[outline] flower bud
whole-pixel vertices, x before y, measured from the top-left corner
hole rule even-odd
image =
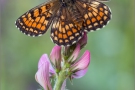
[[[87,43],[87,33],[85,31],[83,36],[78,42],[80,45],[82,49]]]

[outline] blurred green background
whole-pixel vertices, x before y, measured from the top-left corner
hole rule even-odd
[[[83,78],[79,79],[73,79],[73,85],[70,84],[69,79],[66,87],[70,90],[134,90],[134,59],[134,24],[135,26],[134,19],[134,11],[135,5],[133,0],[110,0],[112,1],[105,3],[110,7],[112,11],[112,19],[108,25],[104,28],[102,30],[91,33],[88,34],[88,45],[80,52],[84,52],[86,50],[90,50],[91,54],[91,62],[87,74]],[[51,50],[54,45],[51,41],[49,36],[50,30],[45,34],[41,37],[33,38],[34,37],[29,37],[23,34],[15,27],[14,23],[17,18],[24,13],[30,9],[38,5],[39,4],[44,2],[44,0],[1,0],[0,3],[0,90],[36,90],[39,88],[39,84],[35,80],[35,74],[37,70],[37,64],[39,59],[42,54],[46,53],[50,54]]]

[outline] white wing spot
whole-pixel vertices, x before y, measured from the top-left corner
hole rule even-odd
[[[75,41],[73,42],[71,43],[73,44],[77,42]]]
[[[90,32],[94,32],[94,30],[90,30]]]
[[[85,29],[84,31],[87,32],[89,31]]]
[[[27,36],[30,36],[30,34],[27,34]],[[25,34],[25,33],[24,32],[24,34]]]
[[[40,36],[42,36],[42,34],[37,35]]]
[[[100,30],[100,28],[95,29],[98,30]]]

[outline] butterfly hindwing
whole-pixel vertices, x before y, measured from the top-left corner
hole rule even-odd
[[[97,1],[94,1],[94,0],[88,3],[80,2],[81,0],[77,3],[84,9],[84,11],[83,15],[84,21],[83,25],[86,32],[89,31],[94,31],[99,29],[105,26],[111,18],[111,12],[109,8],[109,7],[102,3]]]
[[[53,7],[55,2],[48,2],[50,3],[45,3],[34,8],[30,10],[17,19],[16,24],[17,28],[19,28],[21,32],[22,32],[27,35],[33,36],[37,36],[41,35],[45,33],[49,27],[53,18],[53,13],[54,15],[52,8]]]
[[[73,22],[71,14],[73,12],[71,12],[65,7],[64,7],[60,9],[56,15],[57,15],[53,21],[51,31],[51,37],[54,43],[57,43],[55,44],[59,45],[69,46],[77,42],[83,35],[83,31],[80,26]]]

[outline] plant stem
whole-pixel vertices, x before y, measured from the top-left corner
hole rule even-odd
[[[61,90],[62,85],[64,81],[66,78],[66,72],[63,68],[62,71],[61,70],[57,76],[56,82],[54,88],[54,90]]]
[[[62,86],[64,82],[68,76],[67,77],[68,69],[70,68],[68,68],[66,63],[71,53],[66,52],[71,50],[68,48],[70,50],[65,50],[68,49],[64,47],[63,49],[62,47],[62,52],[63,50],[62,54],[64,61],[63,59],[64,64],[60,71],[60,72],[57,73],[56,77],[56,81],[54,86],[54,90],[61,90]]]

